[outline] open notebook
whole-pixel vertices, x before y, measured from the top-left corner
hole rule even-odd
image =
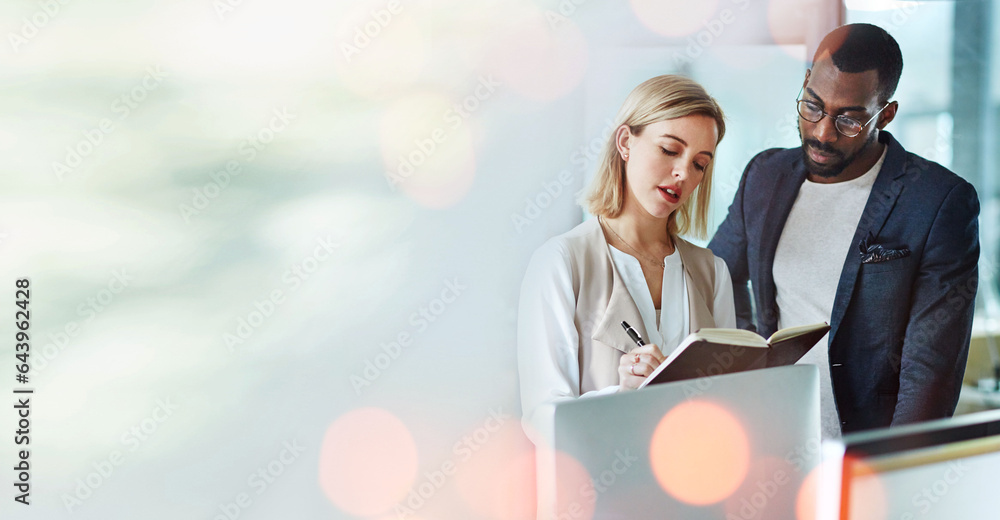
[[[639,388],[654,384],[739,372],[752,369],[790,365],[795,363],[811,349],[831,328],[826,322],[782,329],[767,339],[753,332],[740,329],[705,328],[689,335],[671,354],[643,383]]]

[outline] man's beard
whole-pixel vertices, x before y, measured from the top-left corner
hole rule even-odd
[[[823,178],[832,178],[841,174],[855,159],[866,151],[872,144],[875,140],[877,136],[876,132],[870,133],[866,141],[862,147],[853,154],[846,156],[838,150],[827,144],[826,145],[814,139],[803,139],[800,128],[799,133],[802,144],[801,150],[803,155],[804,161],[810,174]],[[819,164],[812,160],[807,151],[807,146],[812,148],[818,151],[833,155],[840,158],[841,160],[827,164]]]

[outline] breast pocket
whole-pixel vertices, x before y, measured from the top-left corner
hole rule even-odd
[[[872,325],[871,332],[879,337],[882,342],[894,340],[899,328],[905,324],[908,318],[910,301],[914,283],[916,262],[909,257],[873,264],[862,264],[851,299],[851,311],[864,322]]]
[[[913,255],[877,263],[861,264],[861,275],[866,276],[895,271],[904,271],[911,270],[914,264],[914,260]]]

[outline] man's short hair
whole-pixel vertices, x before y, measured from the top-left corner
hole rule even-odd
[[[856,73],[875,69],[878,73],[879,88],[878,92],[880,104],[886,102],[894,95],[903,67],[903,62],[900,49],[895,39],[883,29],[871,24],[858,23],[841,26],[832,31],[820,42],[814,57],[814,61],[825,52],[830,52],[834,64],[841,72]]]

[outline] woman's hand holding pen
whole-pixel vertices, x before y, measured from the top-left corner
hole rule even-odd
[[[665,358],[657,345],[646,345],[639,333],[624,320],[620,323],[629,337],[637,346],[620,358],[619,371],[619,391],[627,389],[637,389]]]
[[[620,386],[619,390],[635,389],[666,359],[656,344],[649,344],[641,347],[637,347],[621,357],[618,372],[619,372]]]

